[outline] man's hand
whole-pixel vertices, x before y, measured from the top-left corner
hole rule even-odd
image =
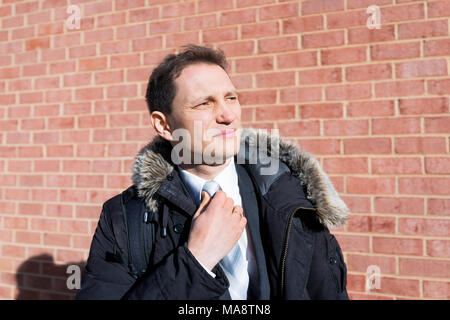
[[[200,205],[193,217],[187,246],[197,260],[210,270],[224,257],[228,254],[238,241],[243,232],[247,222],[247,218],[240,216],[243,211],[242,206],[234,206],[233,200],[227,197],[223,191],[219,190],[215,194],[212,200],[206,191],[202,191],[202,200]]]

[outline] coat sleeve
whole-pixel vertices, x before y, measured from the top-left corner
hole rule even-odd
[[[138,280],[129,274],[124,257],[117,253],[118,247],[112,230],[108,207],[104,205],[91,245],[88,260],[82,276],[81,287],[77,294],[75,299],[189,299],[217,299],[225,293],[229,286],[228,280],[218,264],[212,271],[216,274],[215,278],[211,277],[195,258],[185,244],[176,248],[166,256],[164,260],[153,268]]]
[[[315,235],[314,248],[310,271],[309,279],[307,285],[307,290],[311,299],[330,300],[349,300],[346,288],[347,280],[347,268],[342,253],[341,249],[335,237],[329,232],[328,228],[325,228]]]

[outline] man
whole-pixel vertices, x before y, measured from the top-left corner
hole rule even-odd
[[[314,157],[293,145],[251,129],[241,130],[241,108],[236,90],[227,73],[226,59],[221,51],[189,44],[182,53],[169,55],[152,73],[148,85],[146,97],[156,138],[139,152],[133,166],[133,185],[123,193],[105,202],[92,243],[80,290],[77,294],[77,299],[348,299],[346,288],[346,268],[340,247],[327,228],[345,223],[347,208]],[[141,255],[144,266],[141,271],[134,268],[140,248],[145,248],[147,253]],[[268,175],[267,161],[263,162],[264,153],[268,153],[265,158],[278,163]],[[135,230],[142,230],[142,236],[130,229],[136,224]]]

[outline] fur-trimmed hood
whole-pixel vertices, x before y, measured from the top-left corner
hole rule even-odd
[[[292,174],[300,178],[307,191],[306,196],[314,205],[320,222],[327,227],[337,227],[346,222],[348,211],[347,206],[339,196],[333,185],[315,157],[309,153],[301,150],[294,144],[287,142],[275,135],[268,136],[265,131],[251,128],[243,128],[241,136],[241,148],[260,149],[259,141],[268,141],[266,152],[273,157],[277,157],[288,166]],[[171,144],[157,135],[153,140],[140,150],[132,166],[132,180],[138,191],[138,195],[144,199],[148,208],[157,211],[161,200],[155,194],[167,176],[173,171],[174,165],[170,156],[172,148]],[[277,152],[272,152],[271,146],[278,146]]]

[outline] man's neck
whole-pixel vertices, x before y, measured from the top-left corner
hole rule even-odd
[[[225,169],[230,162],[230,161],[234,161],[234,157],[230,157],[224,163],[216,165],[203,164],[191,165],[181,164],[179,165],[182,169],[199,177],[206,180],[211,180],[215,178],[219,173]]]

